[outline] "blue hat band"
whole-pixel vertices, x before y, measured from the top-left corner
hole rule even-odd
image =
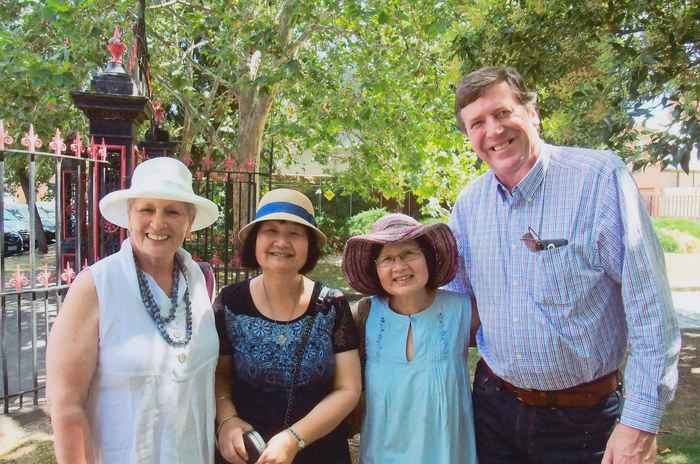
[[[288,213],[299,217],[316,227],[316,223],[314,217],[305,209],[297,205],[287,202],[271,202],[259,208],[256,212],[256,220],[262,219],[266,216],[276,213]]]

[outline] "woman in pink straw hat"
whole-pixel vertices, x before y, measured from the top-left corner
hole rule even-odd
[[[473,307],[465,296],[438,289],[454,277],[458,261],[455,240],[447,224],[423,225],[403,214],[390,214],[376,221],[369,234],[350,238],[344,250],[342,268],[351,286],[360,292],[373,296],[359,303],[360,335],[364,367],[365,407],[361,433],[361,463],[366,464],[418,463],[445,464],[457,463],[466,464],[476,463],[475,444],[468,367],[466,356],[472,329]]]
[[[216,324],[220,339],[220,355],[216,373],[217,438],[221,454],[229,463],[286,464],[350,464],[350,457],[343,420],[357,403],[361,390],[357,335],[348,303],[342,293],[304,277],[318,261],[325,236],[316,226],[312,204],[306,196],[294,190],[277,189],[269,192],[261,199],[256,212],[256,218],[238,232],[242,243],[241,255],[244,266],[261,270],[260,276],[223,288],[217,300]]]

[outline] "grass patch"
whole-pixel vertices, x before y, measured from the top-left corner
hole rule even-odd
[[[661,229],[657,228],[656,233],[662,248],[664,252],[669,253],[680,253],[681,249],[678,243],[674,237],[668,233],[665,229]]]
[[[54,456],[53,447],[53,442],[48,439],[43,441],[29,441],[20,445],[10,452],[0,456],[0,463],[15,464],[56,464],[56,460]]]
[[[691,236],[700,241],[700,222],[687,219],[677,218],[655,218],[653,221],[657,229],[673,229]]]
[[[690,435],[663,435],[658,438],[658,462],[661,464],[683,464],[700,463],[700,434]]]

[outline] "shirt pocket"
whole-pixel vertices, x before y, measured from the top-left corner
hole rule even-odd
[[[599,279],[601,271],[592,268],[584,255],[579,252],[573,244],[547,250],[543,250],[535,253],[535,275],[534,298],[536,302],[542,305],[569,308],[577,306],[591,291]]]

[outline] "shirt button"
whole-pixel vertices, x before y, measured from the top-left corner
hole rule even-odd
[[[519,285],[517,281],[514,281],[513,284],[514,287],[517,287]]]
[[[518,353],[517,355],[516,353],[516,358],[518,359],[522,359],[523,357],[522,355]]]
[[[513,322],[517,323],[518,321],[519,323],[519,318],[515,317],[513,318]]]

